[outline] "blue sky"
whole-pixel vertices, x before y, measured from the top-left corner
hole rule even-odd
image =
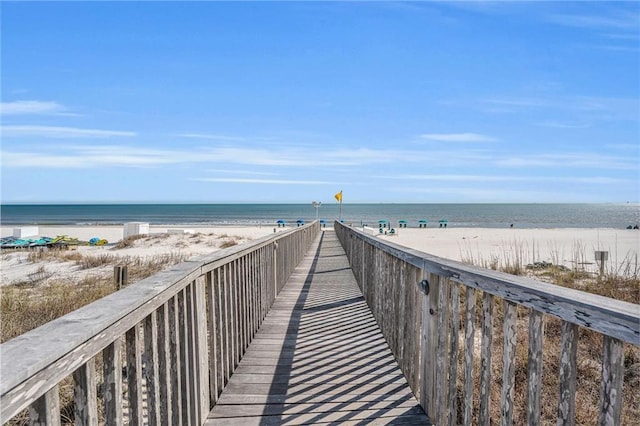
[[[333,194],[343,189],[345,202],[639,202],[640,30],[640,2],[227,2],[113,2],[3,2],[1,6],[2,202],[288,202],[333,201]]]

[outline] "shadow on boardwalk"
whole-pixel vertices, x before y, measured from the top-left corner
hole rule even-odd
[[[333,231],[324,231],[281,292],[234,374],[208,418],[207,424],[242,425],[317,424],[327,423],[352,424],[429,424],[428,420],[412,394],[373,318],[356,283],[344,252]]]

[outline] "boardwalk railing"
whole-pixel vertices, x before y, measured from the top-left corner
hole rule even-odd
[[[361,290],[414,393],[434,424],[490,424],[490,391],[492,382],[501,383],[501,424],[513,424],[517,333],[516,326],[517,307],[528,321],[526,422],[531,425],[541,424],[541,401],[544,316],[552,316],[561,319],[560,367],[558,372],[559,392],[557,404],[558,424],[574,424],[577,360],[578,330],[583,327],[601,334],[603,342],[599,424],[621,425],[624,343],[640,346],[640,306],[528,279],[443,259],[387,242],[336,222],[335,228]],[[499,378],[491,375],[494,323],[502,317],[502,370]],[[473,370],[479,354],[479,385],[475,385]],[[478,401],[474,420],[474,396]],[[477,328],[480,328],[480,340],[476,341]],[[494,306],[500,298],[503,306]]]
[[[240,360],[244,352],[277,295],[320,231],[320,226],[317,222],[217,252],[213,255],[182,263],[0,345],[0,420],[3,424],[28,407],[31,424],[60,424],[61,407],[58,387],[73,383],[73,414],[76,424],[97,424],[99,411],[104,417],[99,421],[109,424],[171,424],[202,424]]]

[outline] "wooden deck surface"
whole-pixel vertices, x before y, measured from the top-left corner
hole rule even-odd
[[[431,424],[413,396],[360,292],[343,250],[334,232],[330,230],[322,233],[281,292],[206,422],[207,425],[244,425],[317,424]]]

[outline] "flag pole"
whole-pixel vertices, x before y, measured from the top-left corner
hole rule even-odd
[[[340,202],[340,206],[339,217],[339,221],[341,221],[342,211],[342,197],[341,195]],[[342,190],[341,193],[342,195]]]

